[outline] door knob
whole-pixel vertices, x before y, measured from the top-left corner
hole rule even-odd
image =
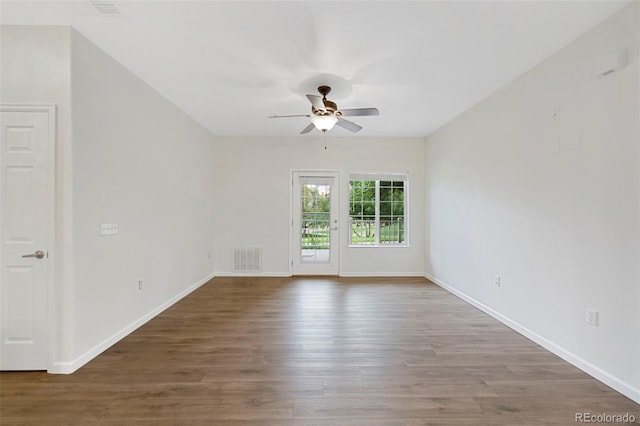
[[[38,259],[40,259],[44,258],[45,254],[44,251],[40,250],[37,250],[37,251],[31,254],[22,255],[23,258],[29,258],[34,257]]]

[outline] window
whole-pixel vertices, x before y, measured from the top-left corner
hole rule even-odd
[[[408,181],[406,174],[390,174],[354,173],[350,175],[349,200],[350,245],[357,246],[376,246],[407,245],[406,236],[407,223],[406,216],[406,201]]]

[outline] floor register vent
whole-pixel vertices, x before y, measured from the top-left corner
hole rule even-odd
[[[254,273],[261,272],[262,266],[262,248],[233,248],[233,273]]]

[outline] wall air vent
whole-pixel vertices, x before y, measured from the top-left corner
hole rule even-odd
[[[261,272],[261,262],[262,264],[261,254],[262,250],[259,248],[233,248],[233,273],[257,273]]]
[[[116,8],[115,2],[106,0],[89,0],[90,4],[102,15],[107,16],[118,16],[122,13]]]

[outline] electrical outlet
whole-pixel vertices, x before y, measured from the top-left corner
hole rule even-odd
[[[100,235],[114,235],[118,234],[118,224],[114,223],[104,223],[106,224],[101,224]]]
[[[587,308],[586,313],[586,322],[590,325],[595,326],[593,327],[598,327],[598,319],[599,315],[598,311],[595,310],[591,308]]]
[[[497,287],[501,287],[501,277],[500,275],[496,275],[495,282],[495,283]]]
[[[143,282],[144,281],[140,280],[138,282],[138,289],[141,290],[142,290],[143,286]]]

